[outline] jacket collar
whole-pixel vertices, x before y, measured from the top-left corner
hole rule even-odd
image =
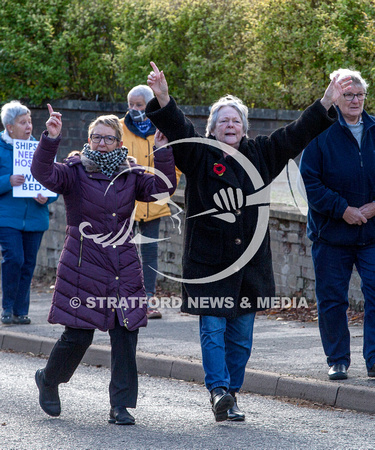
[[[364,126],[364,132],[365,132],[370,128],[375,125],[375,119],[374,117],[369,115],[365,110],[363,110],[362,115],[362,119]],[[338,106],[336,106],[336,109],[338,113],[339,117],[339,122],[341,126],[348,128],[348,125],[343,116]]]
[[[4,131],[0,132],[0,139],[7,145],[11,147],[12,150],[13,148],[13,140],[6,131],[7,130],[2,130]],[[30,136],[30,141],[36,141],[36,139],[32,136]]]
[[[129,113],[128,112],[125,116],[124,122],[127,128],[134,134],[144,139],[146,139],[148,136],[153,135],[156,133],[156,127],[152,124],[151,128],[145,134],[141,133],[139,129],[134,125]]]
[[[85,156],[80,153],[64,160],[64,162],[71,166],[82,164],[83,167],[86,173],[90,174],[90,178],[96,178],[108,180],[110,179],[107,176],[103,174],[95,162],[89,159]],[[130,171],[139,174],[144,174],[145,168],[136,164],[136,159],[130,156],[127,156],[123,163],[119,166],[118,170],[113,174],[112,178],[116,176],[120,173],[126,170],[125,175]]]
[[[226,158],[223,153],[223,152],[215,147],[208,146],[210,152],[207,161],[208,167],[207,165],[208,174],[209,178],[228,185],[232,187],[237,188],[241,187],[241,180],[239,180],[232,167],[233,161],[233,157],[229,155]],[[220,175],[214,171],[215,164],[221,164],[225,168],[224,172]],[[241,142],[240,147],[238,151],[242,154],[241,148],[244,141],[242,138]],[[210,139],[216,140],[214,136],[209,136]]]

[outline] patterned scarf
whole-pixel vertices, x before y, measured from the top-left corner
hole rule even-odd
[[[152,123],[150,119],[147,119],[141,122],[137,122],[133,120],[133,124],[137,127],[142,134],[146,134],[151,127],[152,127]]]
[[[90,146],[87,142],[83,148],[82,154],[94,162],[95,162],[102,172],[104,174],[110,178],[114,172],[118,170],[118,168],[122,162],[126,159],[129,150],[125,147],[117,148],[111,152],[103,153],[96,151],[91,150]]]

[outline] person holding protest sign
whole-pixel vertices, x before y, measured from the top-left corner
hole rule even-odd
[[[14,197],[12,191],[14,186],[22,186],[25,182],[25,176],[13,174],[13,144],[15,140],[35,141],[32,135],[32,123],[30,110],[18,101],[14,101],[4,104],[1,110],[1,118],[4,129],[0,134],[0,247],[2,255],[1,269],[2,291],[2,308],[1,320],[3,324],[30,324],[31,320],[28,316],[30,300],[30,287],[36,263],[37,255],[44,232],[49,226],[49,214],[48,205],[57,199],[57,197],[49,198],[39,194],[34,198]]]
[[[54,295],[48,321],[65,325],[65,331],[54,347],[45,368],[36,371],[36,381],[39,391],[39,402],[42,409],[51,416],[60,416],[61,406],[58,389],[59,384],[68,382],[91,344],[95,329],[109,332],[111,340],[111,379],[109,390],[111,410],[108,422],[120,425],[133,425],[136,421],[126,408],[135,408],[138,389],[136,358],[136,347],[139,327],[146,326],[147,297],[143,283],[142,268],[135,244],[132,240],[135,201],[148,202],[168,198],[177,187],[173,154],[170,147],[155,151],[155,167],[157,175],[145,173],[145,169],[127,156],[127,148],[122,146],[122,129],[119,119],[115,115],[100,116],[89,125],[88,140],[80,154],[69,158],[63,163],[53,163],[60,142],[62,125],[61,114],[55,111],[48,105],[50,116],[46,124],[48,130],[43,133],[38,147],[34,154],[31,171],[35,178],[48,188],[64,196],[67,215],[66,238],[58,266]],[[155,135],[155,145],[159,147],[167,144],[167,139],[158,131]]]
[[[184,115],[168,92],[168,87],[164,74],[151,62],[153,70],[148,77],[148,84],[157,96],[149,102],[146,108],[146,114],[151,120],[167,137],[173,148],[176,165],[186,175],[185,206],[186,215],[183,263],[182,311],[200,316],[200,335],[206,386],[211,394],[211,404],[216,421],[232,420],[243,421],[246,415],[237,407],[236,395],[243,383],[246,365],[251,353],[254,318],[259,298],[276,296],[268,228],[267,187],[282,170],[289,159],[297,156],[310,141],[336,121],[337,114],[333,104],[338,97],[350,88],[350,76],[338,81],[336,77],[329,85],[323,97],[304,111],[299,119],[267,136],[260,136],[253,140],[247,137],[248,121],[248,109],[239,98],[227,95],[212,105],[206,131],[207,140],[196,133],[193,125]],[[173,141],[186,138],[190,141],[173,145]]]

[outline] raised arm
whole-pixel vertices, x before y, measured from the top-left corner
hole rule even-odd
[[[271,179],[274,179],[282,170],[289,159],[294,158],[316,137],[335,122],[337,119],[337,111],[333,106],[341,95],[350,89],[352,81],[350,76],[338,80],[338,75],[332,79],[327,88],[322,99],[318,100],[304,111],[298,119],[272,133],[269,137],[265,136],[258,136],[256,139],[256,145],[260,146],[271,175]]]
[[[150,64],[153,69],[148,76],[147,82],[148,86],[152,89],[158,101],[161,108],[165,107],[170,101],[170,97],[168,91],[168,85],[163,71],[159,71],[159,70],[155,63],[151,61]]]
[[[350,76],[344,77],[338,82],[339,74],[337,74],[331,81],[326,90],[322,99],[321,98],[321,103],[327,111],[333,106],[341,95],[349,90],[351,86],[352,81]]]
[[[48,136],[53,139],[55,139],[61,134],[62,124],[61,113],[57,112],[55,112],[50,104],[47,104],[50,116],[46,123],[46,127],[48,132]]]
[[[72,187],[74,183],[74,176],[73,171],[64,164],[54,162],[60,141],[62,125],[61,114],[53,111],[52,106],[48,104],[48,108],[50,116],[46,123],[47,130],[43,132],[37,148],[34,154],[31,167],[31,172],[35,179],[48,189],[61,195]]]
[[[155,63],[151,62],[151,65],[154,70],[150,72],[147,82],[156,96],[146,105],[146,114],[154,124],[167,138],[172,143],[174,156],[177,168],[187,175],[196,170],[196,166],[199,165],[202,154],[201,147],[197,140],[173,145],[174,141],[182,139],[200,137],[191,121],[186,117],[173,98],[169,96],[167,82],[163,72],[159,70]]]

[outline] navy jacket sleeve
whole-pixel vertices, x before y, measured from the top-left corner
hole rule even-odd
[[[349,206],[347,200],[342,197],[336,192],[325,186],[322,181],[323,165],[323,157],[320,139],[316,138],[306,148],[303,153],[300,164],[300,170],[307,196],[309,207],[322,214],[337,219],[341,219],[347,207]]]

